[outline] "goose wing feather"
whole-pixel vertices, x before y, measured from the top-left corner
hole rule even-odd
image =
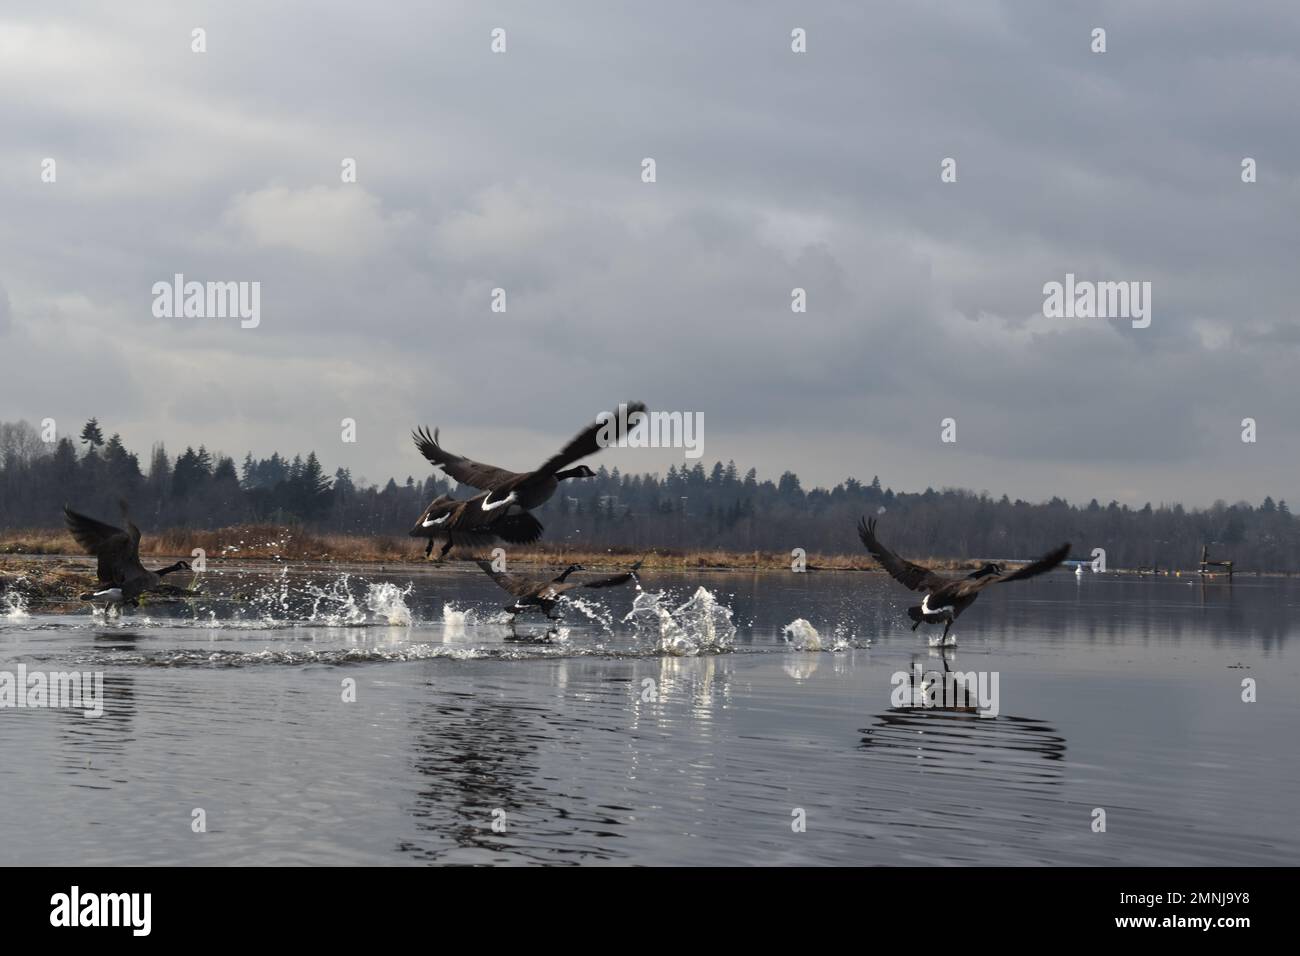
[[[546,461],[531,476],[543,480],[581,459],[594,454],[602,448],[597,439],[602,431],[608,427],[604,421],[594,421],[591,425],[587,426],[556,454]],[[627,403],[627,413],[629,417],[635,413],[643,413],[647,410],[645,404],[640,402]]]
[[[621,585],[633,579],[640,568],[644,559],[640,559],[628,571],[575,583],[574,586],[586,588],[603,588]]]
[[[98,578],[101,583],[119,584],[128,578],[135,577],[145,572],[138,559],[139,532],[136,528],[133,533],[107,524],[79,513],[65,506],[65,523],[70,533],[86,553],[98,559]]]
[[[998,575],[992,575],[977,579],[968,579],[958,583],[957,592],[962,595],[976,593],[991,584],[1028,579],[1050,571],[1059,565],[1068,557],[1071,547],[1070,543],[1064,543],[1057,548],[1032,562],[1013,571]]]
[[[441,469],[456,481],[479,489],[488,490],[522,479],[525,475],[449,453],[438,441],[439,433],[436,428],[431,436],[425,427],[421,427],[412,433],[413,440],[421,453],[428,461]]]
[[[517,597],[527,597],[534,596],[534,592],[538,589],[539,582],[519,575],[496,571],[493,567],[491,562],[484,560],[477,560],[476,563],[498,586]]]
[[[863,517],[858,526],[858,534],[868,551],[895,580],[914,591],[930,591],[950,583],[948,579],[900,557],[883,545],[875,536],[876,520]]]

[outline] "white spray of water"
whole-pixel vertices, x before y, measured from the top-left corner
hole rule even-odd
[[[27,604],[26,597],[17,590],[10,590],[0,598],[0,616],[11,622],[22,622],[28,620],[30,616],[27,610]]]
[[[640,631],[654,635],[660,652],[676,656],[692,656],[707,652],[729,651],[738,630],[733,622],[731,609],[719,603],[712,593],[700,586],[690,599],[671,611],[665,605],[668,593],[643,591],[637,594],[631,611],[624,619]]]
[[[350,575],[344,573],[324,588],[311,584],[305,588],[306,593],[313,597],[310,613],[306,617],[307,621],[326,625],[359,624],[366,620],[366,611],[359,606],[349,586]]]
[[[411,626],[414,622],[406,600],[413,590],[412,584],[401,587],[389,582],[372,583],[362,581],[366,590],[354,589],[351,574],[344,573],[323,584],[312,582],[296,587],[288,577],[288,568],[284,565],[275,581],[258,590],[247,599],[247,603],[260,614],[264,623],[298,621],[327,626],[357,626],[369,623],[382,623],[394,626]]]
[[[466,628],[478,623],[476,612],[472,609],[460,609],[453,603],[444,603],[443,610],[443,623],[444,627],[443,636],[443,641],[463,639],[466,635]]]
[[[819,651],[823,649],[822,639],[820,634],[810,622],[803,618],[799,618],[782,628],[784,640],[796,650]]]
[[[385,582],[377,584],[369,584],[365,600],[366,607],[373,614],[391,625],[408,627],[412,626],[412,614],[406,603],[406,598],[414,588],[411,583],[402,589],[391,583]]]
[[[562,599],[566,607],[572,607],[597,624],[607,632],[612,630],[613,620],[613,612],[598,603],[566,594]]]

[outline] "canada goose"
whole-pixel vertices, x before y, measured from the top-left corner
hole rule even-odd
[[[139,557],[140,530],[130,521],[126,501],[121,501],[120,505],[126,530],[108,525],[74,511],[65,505],[65,522],[74,539],[89,554],[97,557],[98,590],[80,595],[81,600],[91,601],[102,600],[109,604],[136,604],[141,594],[147,591],[174,593],[183,590],[161,584],[161,578],[169,573],[192,570],[184,559],[154,572],[144,568]]]
[[[570,441],[565,447],[532,472],[516,473],[447,452],[438,442],[439,433],[436,428],[431,437],[423,426],[411,434],[422,456],[458,482],[487,491],[478,507],[487,512],[512,505],[528,510],[538,507],[556,492],[560,480],[594,477],[595,473],[586,466],[567,468],[571,464],[600,450],[599,435],[610,428],[609,422],[597,421],[587,427]],[[644,403],[635,402],[627,404],[627,416],[646,412]]]
[[[476,562],[500,587],[515,596],[514,604],[505,606],[505,610],[513,615],[533,607],[540,607],[548,618],[556,619],[552,611],[563,593],[578,588],[601,588],[617,586],[632,581],[644,558],[635,563],[628,571],[583,582],[567,581],[567,577],[575,571],[585,570],[580,564],[571,565],[552,580],[542,580],[496,571],[490,561],[480,560]]]
[[[502,511],[483,511],[481,504],[487,492],[474,498],[459,501],[448,495],[442,495],[432,501],[408,533],[412,538],[428,537],[425,557],[430,555],[437,540],[446,539],[438,558],[442,560],[455,545],[481,545],[499,539],[512,544],[530,544],[539,539],[544,529],[540,522],[528,512],[509,507]]]
[[[982,589],[991,584],[1027,579],[1048,572],[1064,561],[1071,549],[1068,542],[1046,555],[1014,571],[1005,573],[999,564],[987,563],[965,578],[955,579],[945,577],[902,559],[879,542],[875,535],[876,520],[863,518],[858,525],[858,534],[869,552],[893,578],[912,590],[926,593],[921,605],[908,608],[907,613],[914,622],[913,631],[922,623],[933,624],[946,623],[940,645],[946,640],[952,624],[975,600]]]

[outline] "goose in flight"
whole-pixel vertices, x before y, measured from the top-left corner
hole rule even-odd
[[[74,511],[66,505],[64,509],[66,526],[85,553],[97,557],[97,574],[99,587],[94,591],[80,595],[83,601],[103,601],[107,604],[136,605],[141,594],[150,591],[158,593],[180,593],[184,590],[163,584],[161,578],[171,573],[191,570],[191,566],[183,560],[155,571],[144,568],[139,557],[140,530],[130,521],[126,502],[120,502],[125,529],[114,527]]]
[[[473,546],[491,543],[497,539],[513,544],[531,544],[540,538],[544,529],[540,522],[529,512],[520,510],[514,504],[502,510],[483,511],[481,505],[488,493],[460,501],[444,494],[432,501],[408,533],[412,537],[429,539],[424,556],[429,557],[437,540],[446,540],[437,559],[441,561],[454,546]]]
[[[541,608],[549,619],[558,619],[552,612],[561,597],[565,592],[578,588],[603,588],[621,585],[635,578],[635,574],[641,566],[643,559],[639,560],[626,572],[580,582],[566,580],[572,572],[586,570],[580,565],[571,565],[553,579],[536,579],[514,574],[496,571],[490,561],[480,560],[476,562],[500,587],[514,596],[515,600],[513,604],[505,606],[505,610],[513,615],[534,607]]]
[[[914,621],[913,632],[922,624],[945,624],[940,646],[946,640],[953,622],[973,603],[984,588],[992,584],[1028,579],[1051,570],[1063,562],[1069,554],[1070,544],[1066,543],[1040,558],[1011,572],[1005,572],[1000,564],[987,563],[965,578],[948,578],[903,559],[881,544],[875,535],[876,520],[863,518],[858,525],[858,534],[869,552],[893,578],[910,589],[925,594],[921,605],[907,608],[908,616]]]
[[[478,504],[485,513],[513,505],[528,511],[541,505],[556,492],[560,480],[594,477],[595,473],[585,465],[570,468],[574,463],[599,451],[601,447],[599,436],[611,426],[605,421],[596,421],[577,435],[562,449],[533,471],[520,473],[475,461],[449,452],[439,444],[439,433],[436,428],[432,436],[422,427],[413,432],[412,437],[421,454],[431,463],[458,482],[489,492]],[[627,404],[627,416],[645,412],[645,404],[638,402]]]

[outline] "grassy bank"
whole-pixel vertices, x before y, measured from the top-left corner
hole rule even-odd
[[[142,555],[160,558],[190,557],[195,549],[202,549],[209,564],[225,561],[304,561],[346,563],[425,564],[424,541],[403,536],[319,534],[304,530],[268,525],[249,525],[213,530],[173,529],[145,534],[142,541]],[[645,554],[646,569],[790,570],[792,559],[790,552],[709,550],[685,551],[658,548]],[[596,567],[624,565],[643,555],[627,549],[589,550],[542,542],[531,547],[507,547],[512,563],[545,565],[575,563]],[[63,530],[0,531],[0,555],[77,555],[81,551],[69,533]],[[807,554],[805,561],[809,570],[879,570],[875,562],[865,552],[856,554]],[[933,559],[919,562],[936,569],[960,570],[978,567],[979,561]],[[453,560],[490,556],[490,546],[479,549],[454,549],[448,557]]]

